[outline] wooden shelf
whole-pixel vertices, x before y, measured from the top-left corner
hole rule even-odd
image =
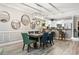
[[[65,38],[65,34],[62,30],[60,31],[59,32],[59,40],[64,40]]]

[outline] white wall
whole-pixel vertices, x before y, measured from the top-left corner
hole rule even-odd
[[[50,25],[51,28],[51,24],[52,22],[51,21],[46,19],[46,26]]]
[[[21,25],[20,29],[16,30],[12,29],[11,25],[11,21],[16,20],[14,19],[21,21],[21,16],[24,14],[26,14],[30,16],[30,21],[32,19],[30,14],[27,12],[22,12],[18,10],[5,7],[1,6],[0,7],[0,11],[7,11],[10,15],[10,21],[5,23],[0,22],[0,43],[9,42],[11,41],[22,40],[21,33],[21,31],[26,31],[31,30],[30,25],[30,24],[27,26],[25,26],[21,24]]]
[[[11,41],[12,42],[13,41],[22,40],[21,32],[26,32],[32,30],[37,30],[41,27],[37,26],[35,29],[31,29],[30,27],[30,23],[28,26],[24,26],[21,22],[21,26],[20,29],[16,30],[12,29],[11,24],[11,23],[13,20],[17,20],[21,21],[21,16],[25,14],[29,16],[30,17],[30,21],[32,21],[32,15],[30,15],[34,12],[30,12],[30,14],[26,9],[26,12],[13,8],[8,7],[4,6],[1,6],[0,4],[0,11],[7,11],[10,15],[10,21],[5,23],[0,22],[0,44],[6,42],[6,43]]]
[[[13,20],[17,20],[21,21],[21,17],[23,14],[27,14],[27,13],[22,12],[17,10],[4,7],[0,7],[0,11],[7,11],[10,15],[10,21],[5,23],[0,22],[0,31],[15,31],[24,30],[25,28],[26,27],[21,24],[21,28],[17,30],[12,29],[11,24],[12,19]],[[29,30],[29,26],[27,26],[28,28]],[[28,12],[29,17],[30,15],[29,14]]]

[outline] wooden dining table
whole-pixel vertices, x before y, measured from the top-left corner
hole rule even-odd
[[[36,50],[38,48],[37,41],[40,42],[41,36],[42,38],[43,33],[33,33],[28,35],[30,36],[28,37],[37,38],[32,40],[35,40],[34,47]]]

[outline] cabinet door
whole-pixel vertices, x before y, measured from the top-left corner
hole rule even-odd
[[[78,32],[79,30],[79,20],[78,22]]]

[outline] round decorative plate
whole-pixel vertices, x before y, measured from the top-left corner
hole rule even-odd
[[[26,26],[30,23],[30,19],[28,15],[23,15],[21,18],[21,20],[22,24]]]
[[[31,22],[30,25],[31,29],[35,29],[35,24],[36,26],[35,22]]]
[[[0,13],[0,21],[4,23],[9,21],[10,20],[10,16],[8,12],[4,11],[3,11],[1,12]]]
[[[21,27],[21,23],[17,20],[13,21],[11,23],[12,28],[15,29],[19,29]]]

